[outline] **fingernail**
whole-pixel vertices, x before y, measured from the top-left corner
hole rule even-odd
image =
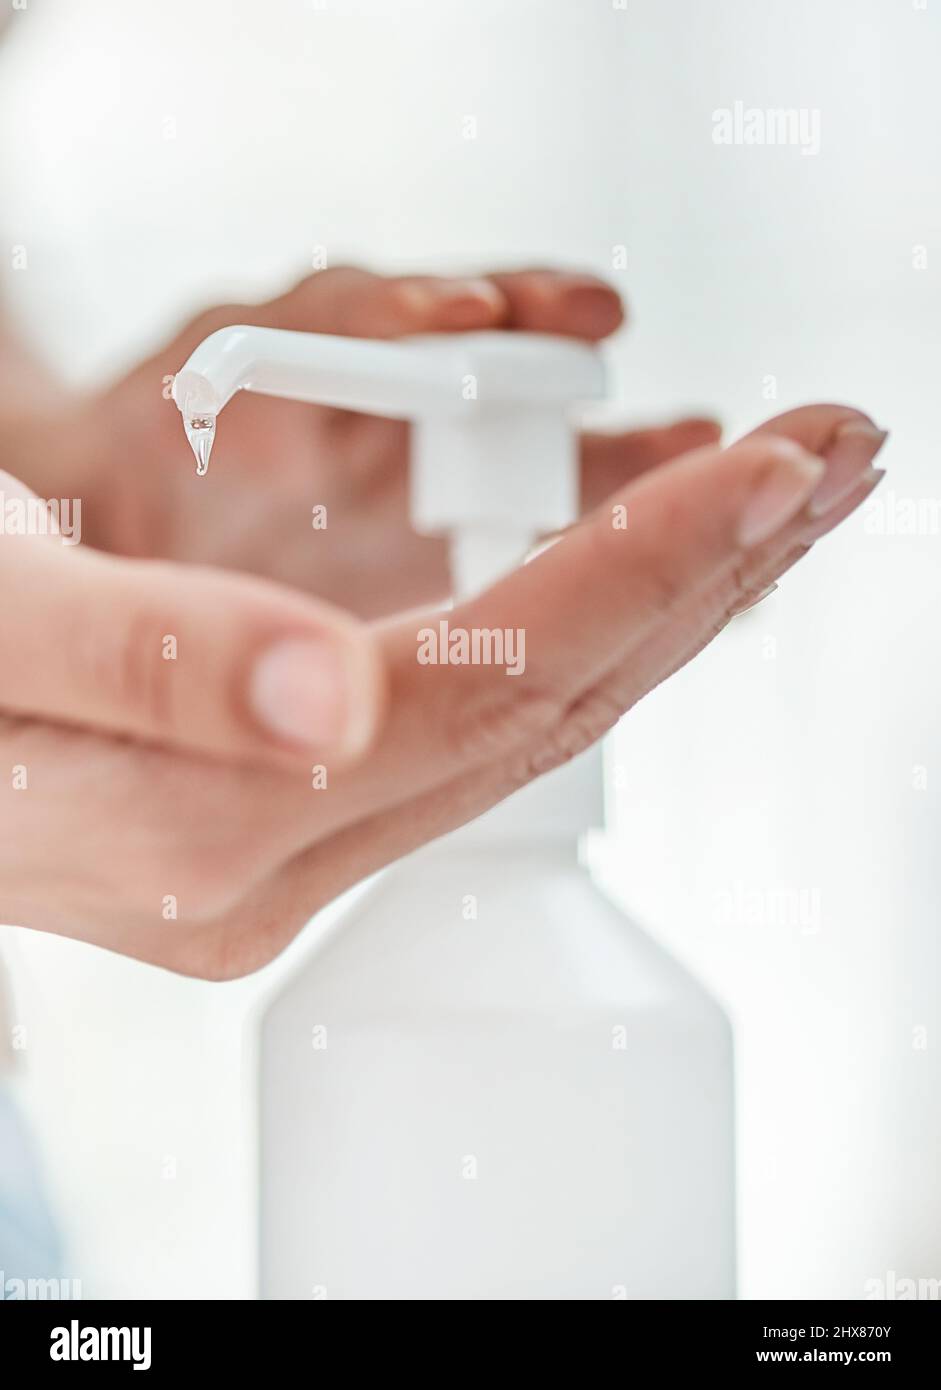
[[[779,586],[776,582],[772,582],[753,597],[734,610],[734,616],[738,616],[745,613],[759,604],[777,590]]]
[[[481,277],[477,278],[442,282],[434,291],[438,320],[444,326],[458,329],[490,322],[501,312],[504,303],[502,294],[493,283]]]
[[[875,489],[885,476],[886,470],[869,467],[855,481],[853,488],[841,498],[824,514],[814,519],[812,523],[802,535],[801,540],[805,543],[812,543],[836,527],[863,503]]]
[[[328,639],[304,638],[283,640],[267,649],[252,668],[249,684],[249,702],[255,717],[265,729],[279,739],[307,747],[334,748],[344,743],[348,724],[351,693],[348,687],[347,668],[337,643]]]
[[[623,318],[623,312],[617,294],[601,285],[580,284],[571,287],[564,291],[562,298],[565,326],[568,331],[581,337],[594,338],[608,335],[619,326]]]
[[[818,517],[829,511],[852,492],[886,440],[888,433],[866,421],[853,419],[846,422],[837,429],[826,451],[827,472],[819,488],[810,502],[809,511],[811,516]]]
[[[803,449],[793,441],[782,437],[768,442],[768,451],[773,463],[755,492],[750,497],[739,520],[738,540],[741,546],[748,548],[761,544],[778,531],[801,510],[818,487],[825,471],[825,462]]]

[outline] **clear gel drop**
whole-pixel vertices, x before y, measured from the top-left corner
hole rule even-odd
[[[204,476],[208,470],[210,456],[216,432],[216,416],[202,416],[185,417],[184,423],[186,434],[196,459],[196,471],[198,476]]]

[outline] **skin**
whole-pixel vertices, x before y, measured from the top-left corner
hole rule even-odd
[[[405,517],[406,433],[398,424],[246,397],[225,411],[209,480],[196,480],[175,407],[163,399],[163,382],[207,332],[233,321],[377,336],[486,327],[527,328],[601,339],[622,321],[616,295],[591,277],[529,272],[474,282],[392,280],[340,269],[315,277],[268,306],[227,306],[201,318],[166,349],[95,400],[51,400],[7,425],[4,458],[20,464],[0,484],[7,497],[26,480],[45,496],[83,495],[88,545],[67,549],[51,536],[0,536],[0,585],[15,596],[0,634],[0,765],[28,769],[28,791],[0,783],[0,920],[72,936],[187,974],[222,980],[248,973],[277,955],[316,910],[369,873],[480,812],[593,742],[641,697],[695,654],[872,491],[880,478],[870,465],[884,437],[862,413],[841,406],[813,405],[779,417],[727,450],[711,422],[587,439],[582,444],[584,520],[529,564],[447,615],[450,626],[526,629],[526,670],[511,680],[499,667],[419,665],[416,632],[438,616],[401,610],[438,601],[447,589],[442,549],[409,533]],[[267,734],[245,703],[246,678],[255,655],[280,637],[317,636],[339,650],[349,679],[347,718],[328,743],[301,748]],[[327,503],[330,526],[311,543],[310,506]],[[163,661],[159,644],[168,632],[179,637],[179,660]],[[311,787],[314,764],[328,767],[328,788]],[[612,526],[612,506],[626,506],[627,528]],[[166,896],[177,899],[176,919],[162,916]]]

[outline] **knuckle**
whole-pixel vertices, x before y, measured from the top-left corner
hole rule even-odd
[[[725,629],[730,619],[738,613],[744,601],[764,587],[768,581],[763,578],[764,568],[747,556],[739,555],[731,559],[728,571],[719,583],[700,595],[697,601],[690,611],[693,627],[710,641]]]
[[[757,571],[757,567],[746,556],[739,554],[732,558],[730,567],[729,584],[735,599],[739,599],[753,588]]]
[[[395,280],[383,280],[374,289],[373,309],[377,314],[382,316],[391,324],[408,324],[423,320],[426,301],[421,295],[416,279],[403,277]]]
[[[116,705],[121,716],[143,730],[161,735],[169,735],[176,731],[179,719],[174,693],[175,687],[173,676],[176,663],[165,659],[164,646],[166,636],[178,630],[169,619],[145,610],[132,615],[124,624],[116,649],[99,664],[98,678]]]
[[[369,273],[354,265],[342,264],[319,269],[302,279],[280,299],[272,301],[278,308],[280,317],[286,317],[297,328],[311,328],[325,319],[336,325],[331,331],[350,332],[355,328],[355,303],[364,283],[370,279]]]
[[[168,615],[133,601],[129,609],[86,626],[71,645],[68,660],[79,715],[107,722],[115,731],[161,737],[173,732],[178,721],[173,678],[174,661],[165,660],[166,639],[181,630]]]
[[[189,333],[199,340],[222,328],[243,323],[249,318],[251,312],[248,306],[240,303],[230,302],[215,306],[202,312],[190,324]]]
[[[646,606],[660,618],[667,617],[673,613],[685,595],[685,589],[675,572],[658,562],[652,565],[644,577],[643,596]]]
[[[520,688],[511,681],[505,681],[506,688],[489,688],[468,707],[462,705],[452,717],[450,728],[452,741],[461,760],[476,763],[488,762],[505,755],[531,739],[537,738],[559,721],[564,711],[564,701],[558,696],[539,688]]]
[[[603,526],[597,534],[599,542],[607,548],[605,563],[610,562],[612,573],[616,574],[623,569],[626,553],[628,557],[628,566],[622,582],[636,611],[660,617],[670,614],[689,592],[689,581],[686,567],[669,538],[687,529],[683,523],[681,502],[658,499],[657,516],[651,516],[648,509],[637,505],[634,525],[623,530]]]
[[[623,705],[612,690],[598,689],[580,698],[565,713],[556,726],[526,752],[518,766],[518,778],[521,785],[564,765],[584,752],[608,732],[623,714]]]

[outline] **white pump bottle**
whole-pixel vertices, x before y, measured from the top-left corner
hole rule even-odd
[[[603,820],[600,749],[527,787],[479,819],[398,862],[372,882],[312,943],[260,1008],[254,1056],[260,1143],[260,1293],[275,1298],[434,1299],[733,1298],[734,1292],[733,1082],[730,1030],[721,1009],[685,972],[602,896],[579,861],[579,837]],[[236,326],[204,341],[177,377],[173,391],[203,473],[218,413],[238,388],[413,419],[412,506],[415,529],[450,536],[456,593],[474,592],[522,560],[536,537],[570,523],[577,513],[577,458],[571,405],[604,390],[600,359],[584,344],[539,335],[487,333],[383,343]]]

